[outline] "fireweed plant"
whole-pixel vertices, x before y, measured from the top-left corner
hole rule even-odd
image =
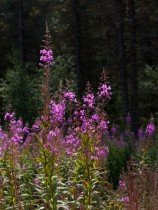
[[[77,96],[71,88],[66,87],[59,91],[57,95],[51,97],[50,88],[50,72],[53,67],[54,57],[51,47],[51,37],[48,28],[46,28],[46,33],[40,53],[40,66],[43,71],[43,84],[41,90],[43,105],[40,116],[34,123],[31,128],[26,125],[22,119],[16,119],[16,114],[13,112],[6,112],[4,119],[6,123],[5,129],[0,128],[0,209],[27,210],[33,209],[60,210],[64,209],[71,210],[110,209],[108,210],[123,209],[133,210],[142,209],[156,209],[152,200],[156,200],[151,188],[146,185],[154,175],[154,191],[156,196],[158,191],[158,174],[156,168],[156,164],[151,164],[152,150],[154,144],[152,140],[155,133],[155,126],[152,119],[144,131],[142,127],[139,131],[139,139],[138,144],[134,145],[139,157],[129,161],[125,170],[120,177],[118,189],[115,191],[109,181],[110,168],[108,168],[108,162],[114,163],[114,150],[116,155],[119,154],[118,160],[129,145],[129,139],[133,139],[134,135],[130,130],[130,115],[127,116],[127,128],[125,132],[121,133],[116,125],[111,126],[104,108],[111,98],[112,92],[105,73],[103,72],[97,92],[95,94],[89,82],[83,95],[82,100],[78,100]]]

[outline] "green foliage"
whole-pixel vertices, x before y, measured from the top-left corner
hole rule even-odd
[[[1,86],[0,91],[2,95],[3,99],[4,106],[4,110],[6,111],[11,107],[16,112],[18,117],[22,117],[26,122],[33,122],[33,121],[37,115],[38,110],[41,105],[40,102],[40,93],[39,89],[40,81],[40,75],[39,71],[33,64],[29,63],[22,63],[19,59],[19,55],[17,51],[15,51],[12,56],[11,55],[9,59],[10,61],[10,67],[7,72],[4,80],[1,80]]]
[[[156,113],[157,111],[157,106],[158,88],[158,67],[156,66],[151,67],[153,66],[146,65],[144,72],[140,74],[139,83],[139,89],[140,101],[140,105],[142,109],[141,116],[143,117],[148,117],[149,119],[149,115],[152,113]],[[146,116],[145,115],[146,113]]]
[[[123,146],[121,146],[121,142],[120,143],[118,142],[122,140],[116,140],[118,141],[117,144],[114,140],[114,142],[108,142],[108,146],[110,151],[108,158],[108,162],[109,180],[113,184],[114,189],[117,189],[119,180],[120,179],[120,175],[124,169],[125,171],[126,169],[126,164],[129,159],[131,155],[134,155],[133,152],[131,145],[132,136],[130,140],[130,135],[125,141],[127,144]],[[119,143],[120,145],[118,145]]]
[[[70,89],[71,87],[74,91],[77,87],[76,86],[76,76],[74,72],[72,57],[68,55],[66,56],[57,56],[55,59],[55,63],[52,68],[51,73],[51,79],[50,83],[51,87],[51,92],[53,93],[57,91],[59,87],[60,82],[62,81],[62,84],[65,86],[69,80],[70,85]]]

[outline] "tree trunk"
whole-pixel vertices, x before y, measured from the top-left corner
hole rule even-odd
[[[136,38],[135,21],[135,1],[133,0],[128,0],[129,23],[130,41],[130,74],[131,92],[131,109],[132,125],[132,129],[137,136],[138,126],[138,84],[137,80],[138,74],[136,64]]]
[[[125,47],[125,39],[124,35],[125,31],[124,23],[125,17],[125,5],[126,7],[124,0],[117,0],[118,16],[117,15],[118,21],[118,42],[119,60],[120,78],[121,93],[122,101],[122,110],[124,121],[126,121],[126,119],[129,109],[128,91],[127,74],[126,58]]]
[[[74,43],[75,59],[75,68],[77,79],[77,84],[79,92],[79,94],[82,89],[83,89],[82,84],[81,66],[81,62],[80,47],[80,38],[81,34],[79,13],[79,4],[78,0],[71,0],[72,4],[73,17],[74,33]]]
[[[19,46],[20,54],[20,58],[23,63],[24,60],[24,39],[23,24],[24,24],[23,21],[23,0],[19,0]]]

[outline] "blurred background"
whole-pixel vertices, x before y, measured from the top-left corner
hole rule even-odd
[[[52,37],[52,47],[54,54],[54,65],[52,69],[51,85],[52,89],[52,93],[58,89],[61,78],[64,82],[68,79],[71,83],[72,88],[76,89],[81,94],[88,80],[93,86],[96,92],[102,70],[105,69],[113,92],[113,96],[111,101],[106,108],[112,123],[123,122],[130,111],[132,119],[132,129],[136,131],[140,123],[143,123],[150,118],[151,114],[156,118],[158,113],[157,105],[158,103],[158,0],[138,0],[0,0],[0,107],[0,111],[1,117],[10,107],[16,112],[19,117],[23,117],[25,121],[31,123],[38,115],[38,109],[40,105],[39,96],[39,86],[41,75],[41,71],[39,68],[39,53],[42,43],[43,36],[45,32],[45,23],[47,20]]]

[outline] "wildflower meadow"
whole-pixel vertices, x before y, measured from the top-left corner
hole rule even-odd
[[[137,135],[131,131],[131,117],[129,113],[126,119],[126,124],[123,129],[119,124],[110,123],[113,121],[107,113],[106,108],[114,94],[105,71],[103,71],[99,82],[97,91],[93,91],[93,88],[89,82],[80,98],[70,85],[62,86],[55,94],[51,95],[50,80],[50,76],[55,60],[55,56],[52,49],[50,35],[47,27],[42,48],[40,51],[40,67],[42,71],[41,93],[42,107],[39,111],[39,115],[32,125],[28,125],[22,118],[18,119],[15,112],[10,107],[4,117],[5,122],[0,128],[0,210],[74,210],[158,210],[158,154],[157,129],[152,115],[147,124],[139,129]]]

